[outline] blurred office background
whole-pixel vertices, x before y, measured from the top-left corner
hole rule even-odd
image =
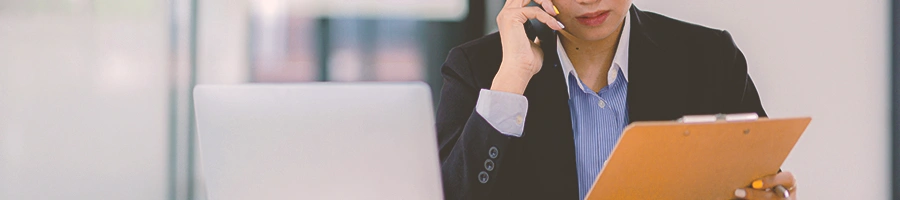
[[[452,47],[497,30],[494,19],[504,0],[60,0],[0,0],[0,200],[39,199],[83,199],[174,200],[205,199],[201,173],[198,167],[190,90],[196,84],[281,83],[319,81],[425,81],[432,86],[436,96],[441,84],[439,67]],[[891,199],[891,129],[891,54],[892,2],[887,0],[859,1],[794,1],[634,0],[638,8],[729,31],[745,54],[767,110],[772,117],[813,116],[813,122],[782,168],[796,173],[802,199]]]

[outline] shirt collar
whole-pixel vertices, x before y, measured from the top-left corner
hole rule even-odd
[[[608,83],[609,85],[613,84],[616,80],[618,72],[621,69],[627,83],[628,80],[628,60],[629,54],[628,54],[630,43],[630,32],[631,28],[630,17],[630,10],[625,16],[624,26],[621,33],[617,46],[616,52],[614,56],[613,61],[608,73]],[[564,49],[558,35],[557,38],[557,53],[561,63],[567,86],[567,88],[571,87],[568,80],[570,74],[574,74],[579,83],[581,82],[577,75],[577,74],[571,61],[568,57]],[[580,89],[584,90],[583,84],[578,84]]]

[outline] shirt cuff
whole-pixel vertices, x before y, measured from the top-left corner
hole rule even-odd
[[[524,129],[524,124],[527,112],[528,102],[526,96],[511,93],[481,89],[476,105],[476,112],[483,118],[493,127],[501,133],[508,136],[521,137]]]

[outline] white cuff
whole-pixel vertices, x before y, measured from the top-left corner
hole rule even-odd
[[[511,93],[481,89],[476,105],[476,112],[498,131],[503,134],[516,137],[521,137],[524,129],[524,124],[528,107],[528,102],[526,96]]]

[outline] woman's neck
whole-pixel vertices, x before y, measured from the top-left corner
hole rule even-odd
[[[574,68],[582,82],[583,82],[595,92],[597,92],[608,84],[607,76],[614,57],[622,27],[620,26],[616,31],[604,39],[593,41],[582,40],[577,38],[565,31],[560,31],[560,40],[563,47]]]

